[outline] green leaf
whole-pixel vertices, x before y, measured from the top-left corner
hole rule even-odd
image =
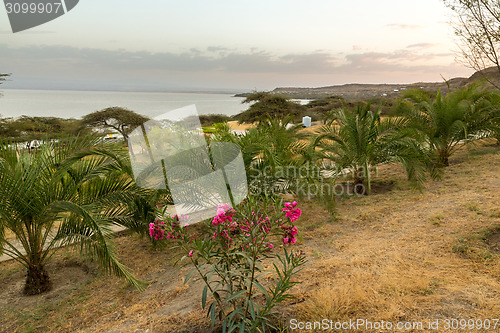
[[[215,318],[216,312],[216,301],[212,302],[209,308],[209,310],[207,314],[211,317],[210,318],[212,325],[213,326],[215,322],[216,316]]]
[[[208,286],[206,285],[203,290],[202,295],[202,308],[205,309],[206,302],[207,296]]]
[[[258,281],[254,281],[254,285],[263,292],[266,298],[266,299],[270,297],[269,296],[268,292]]]
[[[242,290],[240,291],[239,291],[233,294],[229,297],[228,296],[227,301],[232,301],[230,300],[236,299],[245,294],[246,294],[247,291],[246,290]]]
[[[192,269],[186,276],[184,282],[185,285],[193,276],[196,271],[197,273],[197,270],[196,269]]]

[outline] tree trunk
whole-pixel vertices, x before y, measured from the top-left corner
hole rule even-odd
[[[438,162],[440,166],[445,166],[445,167],[449,166],[449,155],[447,151],[439,151],[439,158]]]
[[[47,291],[51,289],[52,285],[48,275],[45,269],[43,264],[31,264],[28,268],[26,281],[24,289],[24,294],[29,295],[33,295],[40,294]]]
[[[355,179],[354,184],[354,193],[358,194],[359,195],[368,195],[366,187],[362,179]]]
[[[359,195],[368,195],[369,190],[368,189],[365,183],[366,183],[367,179],[367,174],[363,167],[361,167],[356,169],[354,177],[354,193],[358,194]]]

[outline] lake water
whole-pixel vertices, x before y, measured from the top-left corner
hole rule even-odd
[[[216,114],[235,115],[247,109],[248,105],[240,103],[244,98],[235,97],[231,94],[207,93],[172,93],[150,92],[118,92],[96,91],[74,91],[2,89],[0,100],[0,115],[4,117],[18,117],[22,115],[35,116],[48,116],[64,118],[79,118],[91,112],[113,106],[125,107],[136,112],[152,118],[166,112],[189,105],[195,104],[199,114]]]

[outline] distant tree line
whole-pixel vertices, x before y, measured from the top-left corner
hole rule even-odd
[[[7,77],[11,74],[8,74],[0,73],[0,83],[1,85],[4,80],[5,82],[6,77]]]
[[[85,116],[81,119],[66,119],[54,117],[35,117],[23,115],[17,118],[0,118],[0,139],[18,142],[23,142],[38,139],[55,139],[69,136],[86,135],[96,131],[104,135],[111,132],[117,132],[121,134],[125,140],[133,129],[148,120],[148,118],[125,108],[117,107],[110,107],[102,110],[93,112]]]
[[[4,83],[2,82],[6,80],[6,76],[7,77],[11,75],[9,74],[0,73],[0,84]],[[2,96],[1,92],[0,95],[1,96]]]
[[[0,118],[0,137],[6,139],[17,142],[38,139],[53,139],[70,135],[74,135],[82,131],[89,132],[82,128],[81,127],[81,121],[74,119],[65,119],[53,117],[38,117],[22,116],[16,119],[12,118]]]

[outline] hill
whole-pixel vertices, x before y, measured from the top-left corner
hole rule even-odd
[[[358,83],[312,88],[288,87],[279,87],[274,89],[271,93],[285,95],[295,99],[315,99],[324,98],[330,96],[340,96],[347,100],[357,100],[383,96],[392,97],[397,97],[402,90],[409,89],[423,89],[433,91],[442,90],[447,92],[447,85],[444,80],[441,82],[419,82],[408,84],[356,84]],[[496,67],[492,67],[475,73],[468,78],[459,77],[448,80],[451,90],[455,89],[473,82],[482,79],[486,76],[498,86],[500,86],[500,75]],[[244,97],[248,94],[239,94],[238,97]]]

